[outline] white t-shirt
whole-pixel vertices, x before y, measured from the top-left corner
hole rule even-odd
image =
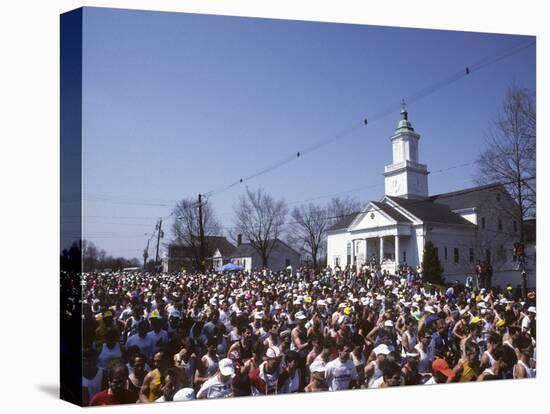
[[[219,380],[218,375],[214,375],[205,382],[200,389],[197,394],[197,399],[208,398],[206,399],[218,398],[222,398],[226,397],[230,395],[232,391],[232,382],[230,378],[225,384]]]
[[[433,376],[429,378],[424,384],[425,385],[434,385],[438,384],[435,380],[435,379]]]
[[[147,335],[142,338],[138,334],[134,334],[129,337],[126,342],[126,350],[133,346],[137,346],[140,350],[146,357],[147,360],[150,360],[152,358],[153,350],[154,343],[152,338]]]
[[[531,321],[528,315],[525,315],[523,319],[521,324],[522,330],[527,331],[530,329]]]
[[[325,368],[326,380],[330,391],[342,390],[349,389],[350,382],[353,380],[357,380],[358,376],[357,371],[352,360],[350,359],[343,363],[339,358],[338,358],[328,363]]]

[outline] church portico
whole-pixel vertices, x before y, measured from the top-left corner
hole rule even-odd
[[[350,250],[355,254],[349,255],[350,263],[345,263],[359,268],[365,264],[388,267],[391,267],[392,273],[400,264],[405,264],[411,255],[409,251],[411,246],[411,229],[406,227],[400,231],[399,226],[381,231],[353,233],[350,236]]]

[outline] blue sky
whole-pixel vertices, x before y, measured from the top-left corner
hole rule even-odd
[[[84,236],[112,254],[139,258],[158,217],[169,215],[176,200],[219,189],[332,135],[360,123],[362,119],[393,106],[395,112],[280,168],[209,198],[223,227],[232,227],[233,207],[247,184],[251,189],[261,188],[294,206],[303,200],[345,192],[360,187],[367,187],[349,194],[364,202],[383,197],[383,166],[392,162],[389,138],[398,124],[400,100],[474,63],[535,39],[527,36],[458,32],[185,14],[86,8],[84,12],[83,75],[83,154]],[[535,47],[530,47],[474,73],[408,106],[409,118],[420,135],[420,161],[428,165],[430,194],[434,194],[473,186],[475,164],[442,172],[435,171],[473,162],[485,146],[485,136],[510,85],[535,89]],[[166,224],[166,240],[170,238],[169,220]],[[328,202],[327,197],[314,200],[319,204]]]

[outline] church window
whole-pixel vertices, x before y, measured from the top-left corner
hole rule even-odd
[[[336,256],[334,261],[335,265],[335,267],[340,267],[340,257]]]
[[[405,263],[407,262],[406,251],[403,251],[403,262]]]
[[[486,225],[485,221],[485,217],[482,217],[481,220],[481,226],[484,230]]]
[[[517,233],[517,221],[514,220],[513,223],[513,232],[516,233]]]
[[[497,202],[500,202],[501,200],[501,193],[499,192],[496,194],[496,198]]]
[[[434,248],[436,255],[436,256],[439,260],[439,251],[437,247]]]
[[[474,263],[474,250],[475,249],[471,248],[469,250],[469,257],[470,263]]]
[[[448,259],[448,251],[447,247],[444,247],[444,260],[447,261]]]
[[[459,263],[459,248],[454,248],[454,262],[455,264]]]
[[[351,259],[352,249],[351,242],[348,242],[347,247],[347,264],[350,265],[351,265]]]
[[[499,218],[498,221],[498,230],[502,230],[502,219]]]
[[[487,263],[491,263],[491,251],[488,247],[488,249],[486,249],[486,259]]]

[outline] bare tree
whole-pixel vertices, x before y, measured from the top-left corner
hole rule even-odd
[[[328,216],[335,222],[345,217],[352,213],[360,211],[361,203],[357,200],[349,195],[344,198],[336,197],[332,198],[328,204],[327,209]]]
[[[286,204],[283,200],[276,200],[262,190],[252,191],[247,188],[246,194],[241,196],[235,209],[235,217],[234,222],[236,234],[241,234],[244,239],[249,241],[251,245],[258,253],[262,259],[262,265],[267,268],[269,257],[275,245],[277,239],[281,236],[288,211]]]
[[[519,224],[520,241],[524,241],[525,234],[524,221],[527,217],[534,216],[536,204],[536,109],[534,92],[516,87],[510,87],[507,92],[502,109],[496,121],[492,124],[488,136],[487,148],[480,156],[477,162],[478,166],[478,174],[476,180],[478,184],[501,183],[517,204],[512,209],[506,209],[505,213],[517,220]]]
[[[326,231],[329,225],[329,219],[327,209],[320,207],[311,203],[308,205],[303,205],[294,208],[291,214],[293,221],[289,237],[293,244],[299,245],[301,249],[311,256],[313,266],[317,267],[320,254],[323,248],[326,235]]]
[[[197,267],[201,268],[200,257],[200,226],[198,204],[196,200],[188,198],[177,203],[173,211],[176,218],[171,226],[175,244],[188,249],[191,253]],[[221,227],[215,215],[211,204],[203,201],[202,206],[205,251],[208,251],[209,237],[219,235],[221,231]]]

